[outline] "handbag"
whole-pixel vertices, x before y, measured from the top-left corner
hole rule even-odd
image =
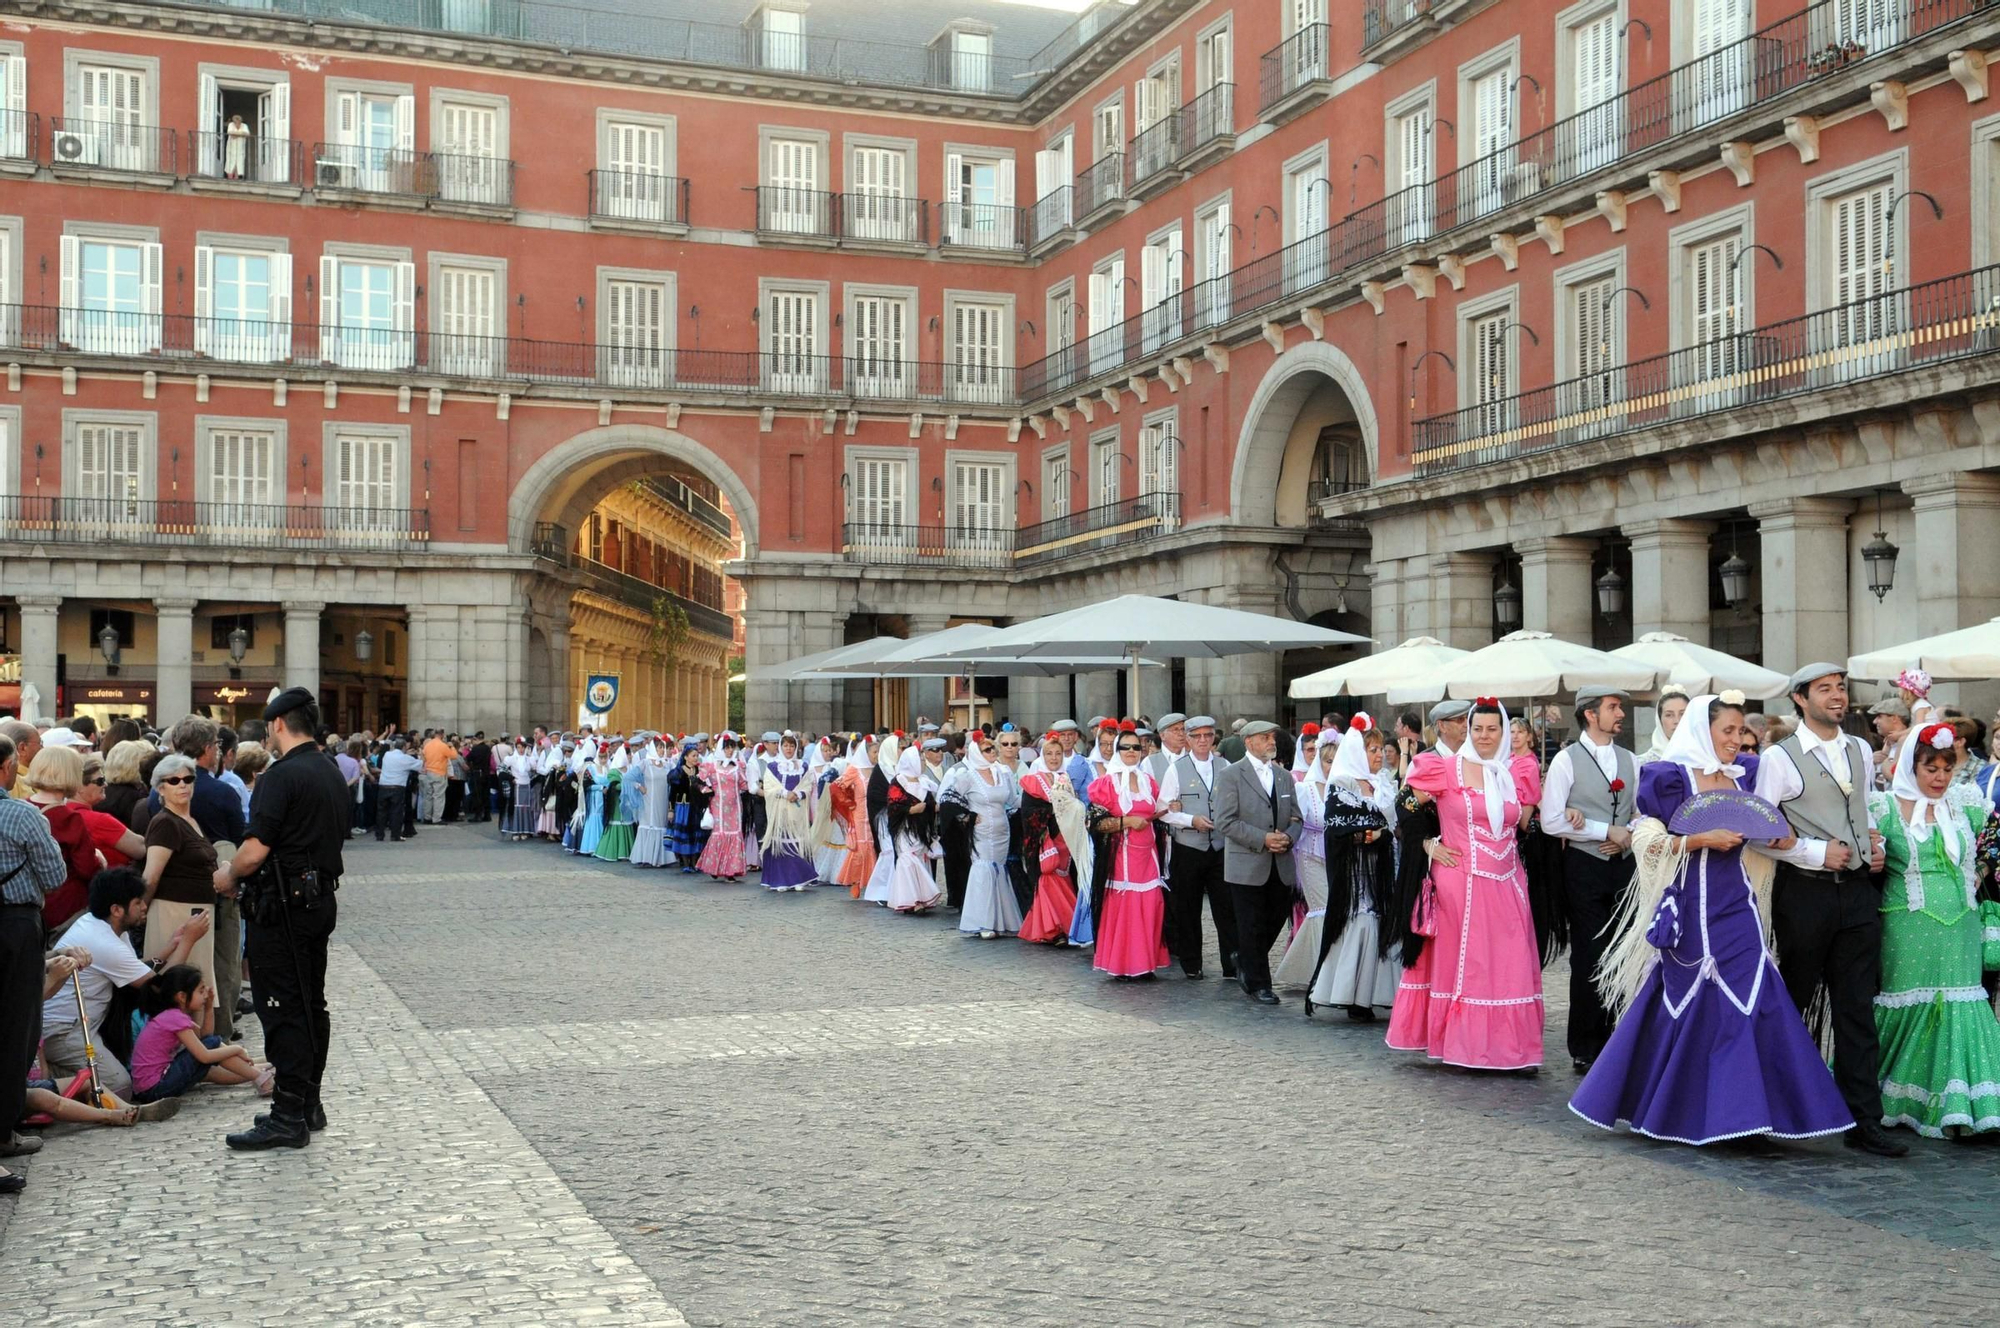
[[[2000,971],[2000,901],[1986,900],[1980,905],[1980,920],[1983,938],[1982,956],[1984,969],[1988,971]]]
[[[705,831],[712,831],[716,824],[714,815],[712,811],[704,810],[698,827]]]
[[[1427,938],[1435,937],[1438,932],[1436,886],[1428,874],[1424,880],[1412,912],[1411,927],[1412,934]]]

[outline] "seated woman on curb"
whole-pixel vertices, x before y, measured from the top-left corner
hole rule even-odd
[[[144,1103],[179,1097],[200,1082],[230,1085],[253,1082],[261,1095],[271,1094],[275,1075],[271,1067],[253,1062],[240,1046],[225,1043],[214,1032],[214,994],[199,968],[189,963],[166,968],[142,993],[150,1019],[134,1044],[131,1072],[137,1100]]]

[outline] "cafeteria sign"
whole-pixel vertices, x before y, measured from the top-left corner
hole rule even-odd
[[[592,675],[587,679],[586,694],[586,707],[593,714],[603,714],[611,710],[617,699],[619,684],[619,675]]]

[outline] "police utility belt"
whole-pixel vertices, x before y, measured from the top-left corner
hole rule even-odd
[[[332,898],[338,887],[337,879],[323,874],[314,868],[296,872],[283,871],[273,860],[257,871],[242,887],[241,907],[244,914],[259,925],[278,925],[294,912],[310,912]]]

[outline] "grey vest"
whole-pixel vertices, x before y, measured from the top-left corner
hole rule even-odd
[[[1155,781],[1156,787],[1163,781],[1167,770],[1179,757],[1163,748],[1147,756],[1142,764]]]
[[[1846,844],[1851,856],[1849,870],[1866,869],[1871,821],[1868,815],[1862,764],[1853,741],[1842,740],[1841,751],[1847,762],[1852,793],[1845,794],[1817,757],[1806,753],[1796,733],[1779,744],[1800,773],[1803,792],[1779,807],[1793,829],[1803,836]]]
[[[1596,760],[1579,741],[1568,744],[1573,782],[1565,806],[1581,811],[1587,819],[1622,827],[1631,821],[1636,806],[1637,763],[1632,753],[1621,747],[1613,746],[1615,768],[1624,787],[1614,793]]]
[[[1180,811],[1192,817],[1202,817],[1214,822],[1215,810],[1211,788],[1204,784],[1191,756],[1184,753],[1171,764],[1178,773]],[[1174,843],[1193,850],[1212,851],[1221,848],[1223,842],[1219,832],[1176,827],[1170,832]],[[1219,779],[1221,772],[1231,764],[1218,754],[1213,754],[1210,763],[1213,778]]]

